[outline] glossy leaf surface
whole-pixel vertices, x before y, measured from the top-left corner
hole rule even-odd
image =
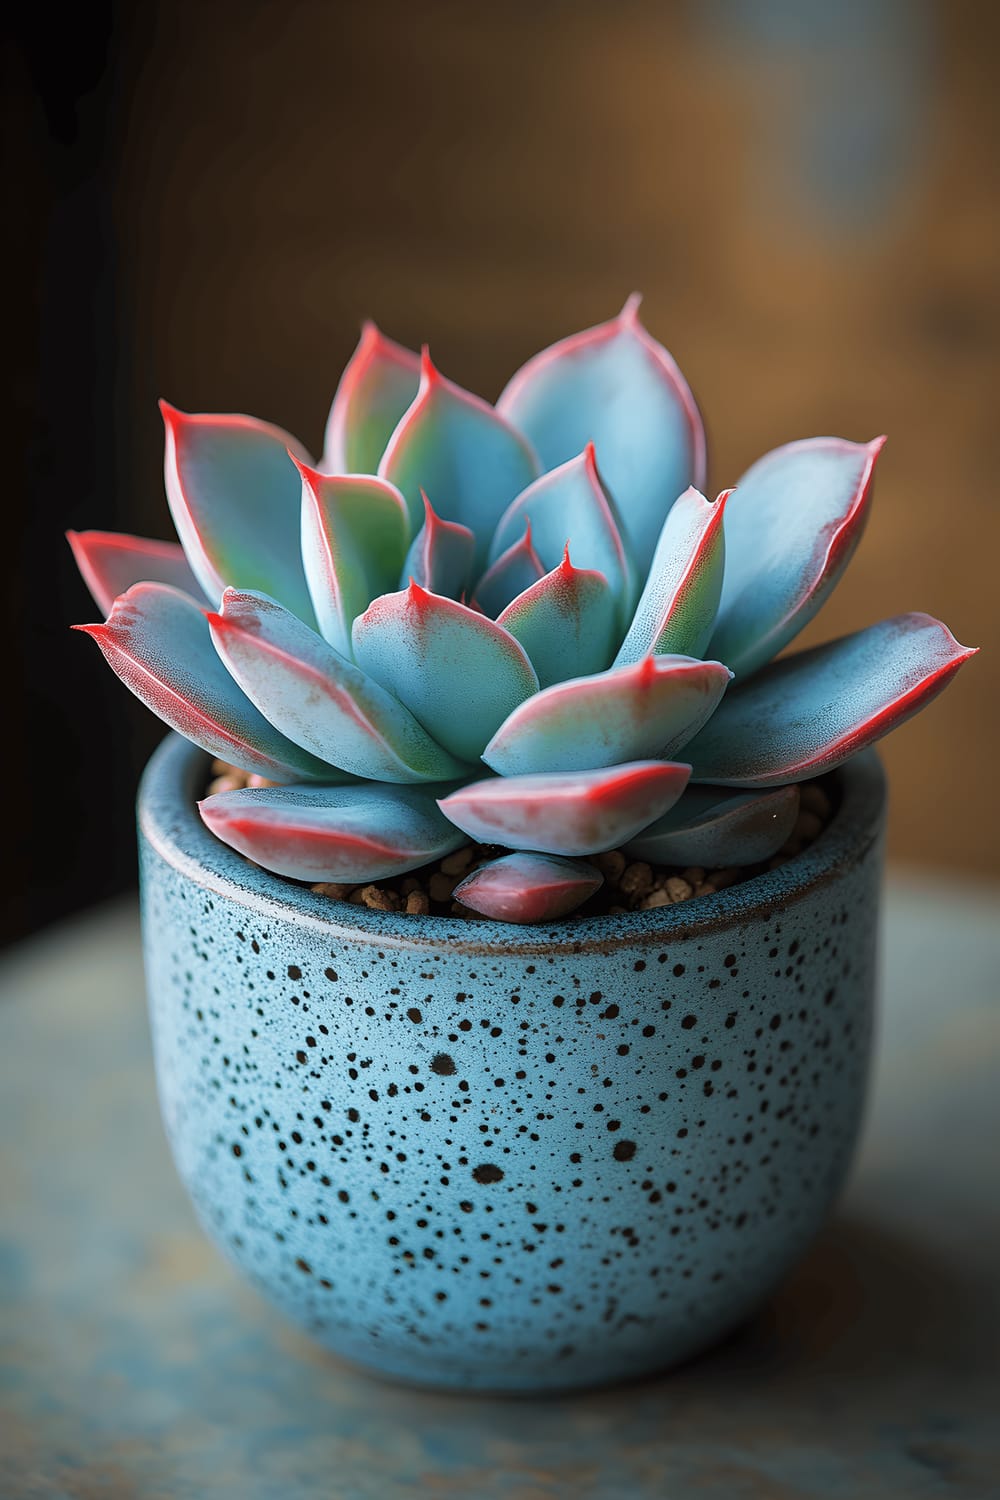
[[[140,583],[116,600],[107,623],[74,627],[94,637],[109,664],[126,686],[169,726],[206,751],[249,772],[282,781],[306,778],[335,781],[338,773],[322,759],[311,754],[276,730],[244,695],[215,654],[204,612],[188,595],[162,584]]]
[[[567,856],[592,854],[620,846],[671,807],[683,791],[690,774],[690,766],[656,761],[642,761],[599,770],[497,778],[471,783],[443,799],[440,805],[446,816],[471,837],[480,842]]]
[[[638,298],[632,297],[617,318],[556,343],[527,362],[514,376],[499,399],[498,410],[530,437],[546,470],[564,463],[593,440],[601,470],[621,510],[629,543],[642,573],[648,567],[664,520],[675,499],[690,485],[705,486],[705,430],[690,390],[670,354],[649,335],[638,318]]]
[[[237,415],[188,415],[161,401],[166,437],[164,467],[167,498],[181,544],[207,598],[215,604],[227,586],[265,591],[311,624],[314,618],[301,560],[299,525],[301,483],[290,454],[308,461],[308,455],[288,432],[250,417]]]
[[[814,438],[785,445],[765,455],[747,471],[729,498],[725,522],[726,567],[718,618],[707,650],[729,664],[741,679],[777,655],[814,616],[839,579],[859,542],[870,504],[874,467],[884,439],[861,445],[836,438]]]
[[[795,785],[759,792],[727,792],[717,787],[691,785],[671,810],[628,843],[626,853],[652,863],[669,866],[739,867],[758,863],[769,859],[786,843],[794,827],[799,807],[799,790]]]
[[[257,707],[292,740],[356,776],[400,783],[441,780],[461,774],[462,767],[428,735],[399,701],[276,602],[260,594],[226,590],[222,613],[209,616],[213,642],[228,670]]]
[[[602,572],[576,568],[570,561],[568,546],[562,562],[512,601],[496,621],[522,644],[544,689],[559,681],[602,671],[610,663],[617,637],[618,604],[607,580]]]
[[[481,755],[484,761],[503,776],[590,769],[655,758],[668,759],[701,729],[718,704],[731,678],[729,670],[720,664],[672,656],[652,656],[636,664],[556,684],[521,703],[501,725]]]
[[[395,429],[377,471],[400,489],[408,503],[414,530],[422,523],[421,491],[426,491],[439,515],[470,527],[477,537],[476,568],[485,566],[487,546],[494,527],[512,499],[539,474],[538,462],[529,444],[488,404],[440,375],[425,352],[418,395]]]
[[[829,770],[911,717],[939,692],[973,651],[958,644],[944,625],[924,613],[897,616],[843,638],[781,659],[744,683],[734,685],[707,726],[686,748],[695,780],[733,786],[765,786],[803,780]]]
[[[327,473],[374,474],[390,437],[403,414],[415,398],[419,384],[420,360],[418,355],[387,338],[370,320],[364,324],[360,341],[341,378],[327,421],[322,468]]]
[[[722,522],[729,491],[722,493],[713,505],[698,490],[688,489],[676,502],[664,523],[645,585],[629,630],[616,658],[616,666],[637,661],[650,652],[702,657],[714,625],[722,590],[725,553]]]
[[[581,861],[524,851],[519,851],[490,862],[466,877],[455,890],[454,899],[484,915],[503,921],[522,924],[547,921],[566,915],[575,909],[603,884],[603,875],[595,867]]]
[[[351,633],[353,622],[375,596],[395,587],[409,542],[409,515],[401,494],[391,485],[370,475],[326,476],[299,462],[302,486],[301,505],[301,542],[303,565],[321,635],[343,656],[352,656]]]
[[[176,588],[199,600],[205,597],[179,544],[109,532],[95,531],[77,532],[68,530],[66,534],[79,570],[99,609],[106,615],[110,613],[115,598],[139,582],[155,582]]]
[[[458,602],[427,593],[414,584],[407,590],[377,598],[354,625],[354,653],[359,665],[410,710],[436,741],[461,760],[476,761],[487,741],[515,706],[538,689],[537,677],[521,646],[495,622]]]
[[[223,841],[257,863],[278,874],[302,881],[352,884],[387,878],[416,868],[449,853],[462,842],[462,835],[440,814],[431,790],[371,783],[357,783],[343,787],[309,787],[253,789],[224,792],[199,802],[199,811],[207,827]]]

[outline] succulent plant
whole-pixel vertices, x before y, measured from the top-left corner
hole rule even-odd
[[[85,629],[129,688],[174,729],[259,782],[200,802],[201,817],[217,837],[268,869],[300,881],[359,882],[388,878],[434,862],[470,839],[499,847],[499,858],[475,870],[459,891],[467,906],[512,921],[540,920],[573,910],[601,881],[586,857],[621,846],[658,862],[750,864],[775,853],[795,818],[798,782],[831,769],[927,704],[971,653],[931,616],[905,614],[810,650],[773,660],[816,613],[853,555],[869,510],[880,439],[862,444],[821,436],[772,450],[713,502],[705,498],[706,443],[698,408],[674,360],[641,324],[635,297],[614,320],[562,341],[527,361],[492,407],[368,324],[334,396],[319,466],[286,431],[243,415],[187,415],[164,403],[166,492],[181,546],[94,531],[69,536],[83,575],[108,620]]]

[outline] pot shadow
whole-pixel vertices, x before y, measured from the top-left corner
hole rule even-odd
[[[477,1430],[485,1443],[501,1441],[524,1462],[548,1462],[555,1477],[598,1445],[603,1463],[631,1456],[655,1466],[685,1447],[754,1449],[762,1434],[780,1432],[790,1445],[806,1438],[836,1444],[852,1435],[861,1443],[882,1443],[906,1456],[916,1478],[956,1479],[968,1462],[962,1433],[973,1427],[989,1432],[990,1376],[998,1373],[995,1323],[986,1310],[990,1293],[922,1246],[855,1219],[835,1220],[761,1312],[719,1346],[676,1369],[608,1389],[524,1399],[444,1395],[396,1391],[391,1399],[394,1420],[415,1433],[434,1431],[443,1438],[459,1424],[468,1443]],[[552,1450],[557,1431],[564,1439]]]

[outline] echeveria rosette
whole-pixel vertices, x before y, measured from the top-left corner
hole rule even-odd
[[[798,809],[797,782],[831,769],[926,704],[972,653],[928,615],[905,615],[775,662],[835,586],[862,533],[881,443],[812,438],[773,449],[713,503],[705,497],[706,442],[698,408],[675,362],[641,325],[635,297],[616,319],[556,344],[527,362],[492,407],[368,324],[334,396],[319,466],[288,432],[246,416],[187,415],[164,403],[166,491],[181,546],[100,532],[71,533],[75,558],[107,622],[87,627],[115,671],[165,722],[208,751],[273,784],[208,796],[199,810],[217,837],[281,876],[345,884],[392,877],[440,859],[470,838],[507,850],[466,877],[457,893],[463,903],[504,921],[541,921],[570,913],[602,883],[589,857],[617,847],[660,863],[746,865],[768,859],[787,839]]]

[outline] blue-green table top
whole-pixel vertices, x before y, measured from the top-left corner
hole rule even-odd
[[[952,881],[896,878],[886,894],[883,1025],[872,1104],[860,1159],[836,1219],[785,1288],[753,1324],[715,1353],[655,1381],[586,1396],[524,1401],[429,1395],[379,1383],[316,1349],[257,1298],[203,1240],[170,1164],[155,1105],[134,909],[119,905],[37,938],[0,964],[0,1498],[71,1497],[76,1500],[399,1500],[416,1495],[452,1500],[793,1500],[1000,1496],[1000,907],[995,894]]]

